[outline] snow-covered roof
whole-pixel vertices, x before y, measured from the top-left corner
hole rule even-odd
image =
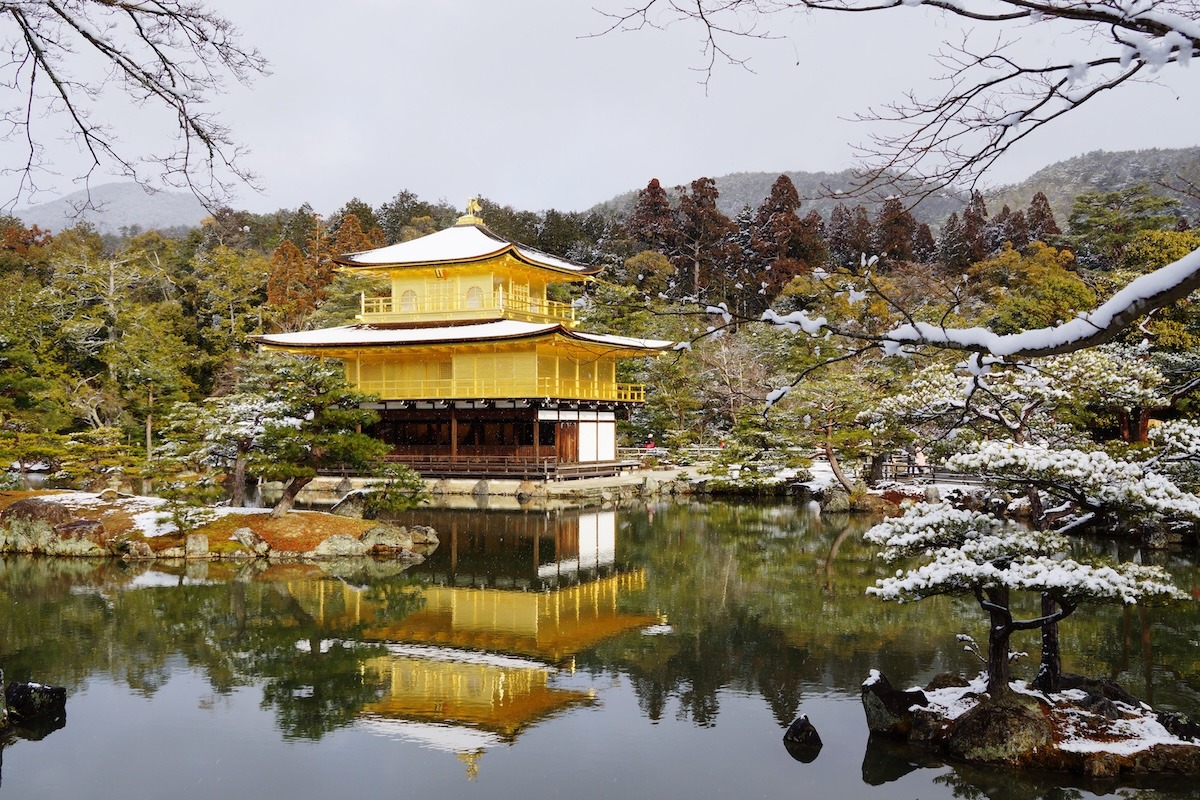
[[[443,343],[468,343],[507,339],[523,339],[558,333],[567,338],[622,349],[667,350],[675,344],[671,341],[609,335],[583,333],[569,329],[557,323],[537,323],[514,320],[501,320],[472,324],[429,327],[394,327],[360,324],[316,330],[258,336],[253,340],[269,347],[290,349],[341,347],[365,347],[413,345]]]
[[[598,272],[600,268],[580,265],[504,239],[481,224],[460,224],[419,238],[372,250],[347,254],[335,258],[336,262],[347,267],[414,267],[478,261],[498,256],[508,252],[520,260],[533,266],[586,277]]]

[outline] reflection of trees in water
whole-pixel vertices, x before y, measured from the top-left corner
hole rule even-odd
[[[860,537],[870,520],[853,517],[815,518],[794,506],[715,504],[660,504],[651,515],[619,513],[616,562],[645,570],[645,589],[619,595],[619,612],[666,615],[672,631],[662,636],[621,635],[576,656],[576,665],[595,673],[626,672],[646,716],[656,721],[671,713],[704,727],[716,724],[723,689],[761,695],[782,727],[796,716],[806,691],[856,693],[869,668],[878,668],[900,685],[922,684],[939,671],[974,672],[978,667],[953,638],[958,631],[982,635],[974,604],[943,599],[908,605],[884,604],[863,593],[884,570]],[[147,696],[156,693],[179,660],[202,672],[219,696],[241,686],[265,683],[263,702],[274,709],[287,736],[313,738],[347,723],[375,693],[359,666],[379,650],[328,645],[329,640],[358,640],[363,625],[403,619],[421,605],[420,583],[400,577],[371,581],[362,600],[380,616],[363,622],[326,604],[321,622],[292,586],[255,579],[189,584],[179,575],[169,585],[130,589],[130,580],[148,567],[107,561],[18,558],[0,559],[0,661],[9,680],[40,680],[76,690],[93,674],[109,675]],[[1070,671],[1114,677],[1134,691],[1152,684],[1157,705],[1192,714],[1200,703],[1200,652],[1193,644],[1200,608],[1168,610],[1138,608],[1081,614],[1062,630]],[[1197,586],[1197,569],[1180,561],[1172,564],[1180,586]]]
[[[93,562],[85,568],[60,569],[67,559],[0,559],[0,597],[7,601],[8,612],[0,617],[0,657],[8,680],[35,680],[67,686],[69,693],[81,688],[91,674],[105,674],[148,697],[164,685],[178,659],[203,673],[218,695],[240,687],[264,682],[264,704],[276,709],[280,728],[287,737],[315,738],[352,720],[364,703],[375,698],[375,686],[365,684],[360,668],[363,661],[381,652],[381,646],[343,646],[339,640],[356,640],[367,620],[357,624],[323,623],[313,618],[284,583],[232,581],[189,585],[180,578],[178,584],[131,589],[128,573],[106,562]],[[406,580],[398,579],[371,587],[384,613],[404,617],[420,603]]]

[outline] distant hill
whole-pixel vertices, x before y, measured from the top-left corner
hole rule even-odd
[[[879,203],[865,198],[838,198],[830,193],[849,191],[854,174],[850,169],[837,173],[788,171],[784,172],[740,172],[713,178],[719,191],[718,206],[723,213],[732,218],[745,206],[757,209],[770,193],[771,187],[781,174],[785,174],[792,180],[802,201],[800,212],[802,216],[815,209],[827,222],[834,207],[840,202],[852,207],[861,203],[874,215]],[[915,217],[938,228],[952,212],[962,210],[967,199],[953,192],[943,191],[930,196],[914,210]],[[638,192],[643,186],[598,204],[591,210],[624,216],[632,210]],[[663,185],[673,200],[678,195],[674,186]]]
[[[194,196],[185,192],[159,191],[151,194],[135,183],[109,183],[67,195],[57,200],[13,211],[13,215],[25,224],[56,232],[69,228],[81,221],[88,221],[101,233],[118,234],[123,227],[127,229],[136,226],[142,230],[196,227],[209,214]],[[90,195],[92,208],[80,210]]]
[[[1040,190],[1046,194],[1059,225],[1065,229],[1075,196],[1088,192],[1112,192],[1140,184],[1148,185],[1152,193],[1181,200],[1181,212],[1194,224],[1200,221],[1200,198],[1190,197],[1171,190],[1167,186],[1180,185],[1182,178],[1200,187],[1200,147],[1177,149],[1152,149],[1110,152],[1096,151],[1052,164],[1036,172],[1023,182],[987,193],[988,211],[994,216],[1006,203],[1011,209],[1026,208],[1036,192]]]
[[[1179,149],[1155,149],[1115,152],[1096,151],[1047,166],[1020,183],[984,192],[989,213],[995,216],[1005,204],[1014,210],[1027,208],[1034,194],[1040,190],[1046,194],[1060,226],[1065,227],[1075,197],[1086,192],[1109,192],[1140,184],[1147,184],[1155,194],[1163,194],[1180,200],[1182,213],[1195,224],[1200,223],[1200,198],[1188,197],[1165,188],[1164,184],[1179,184],[1181,177],[1200,187],[1200,147]],[[756,209],[767,196],[779,172],[732,173],[714,178],[719,192],[718,207],[732,218],[746,205]],[[802,199],[801,214],[816,209],[827,222],[832,208],[840,201],[828,192],[850,188],[853,172],[844,171],[836,173],[788,172]],[[914,209],[915,217],[938,230],[952,212],[963,212],[967,197],[947,191],[933,194]],[[632,208],[642,186],[598,204],[593,210],[626,215]],[[878,205],[855,197],[843,201],[852,206],[861,202],[874,214]],[[674,187],[664,186],[673,198],[677,196]]]

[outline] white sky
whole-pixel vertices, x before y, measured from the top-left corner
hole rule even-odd
[[[525,210],[581,210],[658,177],[667,186],[738,171],[834,171],[853,165],[852,143],[867,139],[868,126],[841,120],[910,90],[926,94],[939,70],[930,55],[954,29],[923,10],[903,8],[885,14],[805,16],[792,21],[789,40],[737,44],[755,72],[721,65],[705,90],[693,68],[704,63],[698,29],[680,27],[586,38],[607,25],[590,3],[543,0],[420,2],[389,0],[276,0],[211,0],[272,63],[272,75],[216,99],[214,109],[251,152],[245,163],[259,176],[265,192],[242,191],[231,205],[261,212],[308,203],[328,214],[355,196],[375,206],[404,189],[460,207],[474,193]],[[1198,145],[1193,73],[1168,67],[1174,86],[1135,87],[1073,114],[1011,155],[992,176],[992,183],[1011,183],[1052,162],[1088,151]],[[1021,33],[1025,43],[1048,49],[1060,42],[1039,41],[1037,26]],[[123,111],[127,143],[138,143],[133,110]],[[62,192],[77,189],[64,179]],[[596,0],[616,8],[622,1]]]

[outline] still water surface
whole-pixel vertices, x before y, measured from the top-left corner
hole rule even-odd
[[[816,516],[792,505],[664,504],[606,511],[419,511],[406,519],[438,528],[443,542],[429,562],[406,570],[292,566],[132,565],[21,558],[0,559],[0,665],[9,680],[36,680],[68,687],[66,726],[0,746],[0,798],[145,798],[415,796],[510,798],[975,798],[1200,797],[1200,782],[1157,783],[1139,787],[1096,786],[1051,776],[957,768],[869,740],[859,700],[859,684],[874,667],[899,684],[923,683],[940,671],[978,672],[953,635],[964,631],[983,638],[982,618],[972,603],[941,599],[903,606],[868,599],[863,590],[886,569],[860,540],[867,520]],[[1169,610],[1084,609],[1063,625],[1068,670],[1109,676],[1163,708],[1200,716],[1200,614],[1193,605]],[[780,742],[785,725],[802,712],[814,721],[826,745],[811,764],[794,760]],[[1180,557],[1160,557],[1186,589],[1200,587],[1200,570]],[[1088,546],[1132,558],[1107,542]]]

